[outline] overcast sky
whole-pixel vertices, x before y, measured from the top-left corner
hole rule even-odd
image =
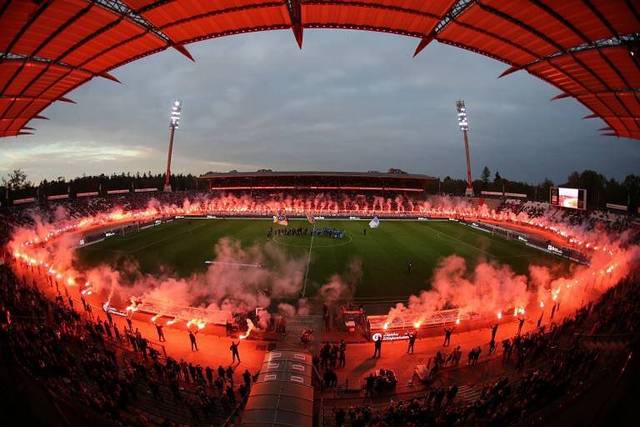
[[[0,139],[0,176],[17,167],[25,170],[31,180],[111,172],[164,171],[168,141],[168,114],[172,100],[178,96],[184,103],[183,121],[175,143],[173,171],[199,173],[210,171],[270,169],[279,170],[386,170],[391,167],[437,176],[465,176],[462,136],[456,125],[455,101],[464,98],[469,116],[473,175],[478,177],[484,165],[510,179],[538,181],[548,177],[561,182],[572,170],[592,169],[617,178],[640,171],[640,141],[599,136],[600,120],[581,120],[589,111],[573,99],[550,101],[560,91],[523,71],[500,79],[496,78],[508,65],[470,52],[434,42],[416,58],[411,58],[418,40],[406,37],[355,31],[306,30],[303,51],[298,50],[290,30],[240,35],[188,45],[196,64],[171,49],[114,70],[123,85],[97,78],[68,95],[78,104],[58,103],[43,112],[51,121],[33,120],[30,125],[37,128],[36,135]]]

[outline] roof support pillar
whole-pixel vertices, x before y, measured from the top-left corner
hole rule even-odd
[[[170,45],[180,53],[189,59],[193,62],[195,62],[195,60],[191,54],[186,48],[183,44],[174,43]]]
[[[432,32],[428,35],[423,37],[416,48],[415,53],[414,51],[413,57],[417,56],[421,51],[425,48],[434,40],[435,36]]]
[[[287,0],[287,6],[289,13],[291,23],[291,27],[296,41],[300,49],[302,48],[303,40],[302,10],[301,5],[301,0]]]

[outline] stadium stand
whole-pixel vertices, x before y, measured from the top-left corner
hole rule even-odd
[[[27,277],[17,277],[4,264],[0,269],[0,336],[5,366],[18,368],[26,374],[27,381],[40,385],[57,404],[59,415],[84,423],[96,422],[100,425],[166,425],[171,424],[222,425],[248,395],[252,382],[251,375],[236,389],[224,373],[216,375],[212,369],[175,360],[148,346],[146,339],[132,331],[117,331],[108,320],[94,319],[90,313],[79,311],[60,294],[53,299],[51,291],[42,290]],[[325,425],[348,426],[375,426],[416,425],[428,420],[430,425],[528,425],[540,423],[553,414],[551,408],[566,404],[604,377],[612,375],[612,366],[627,354],[623,351],[636,336],[640,320],[640,290],[635,279],[608,291],[595,303],[587,306],[559,324],[504,341],[494,377],[478,385],[436,383],[409,400],[392,400],[387,404],[353,406],[348,398],[344,402],[334,401],[333,421],[325,418]],[[332,369],[331,361],[320,363],[319,358],[313,358],[316,369],[321,372]],[[371,396],[378,393],[373,385],[364,387]],[[460,369],[473,371],[476,365],[470,362]],[[439,369],[446,371],[448,362],[443,362]]]
[[[233,384],[225,372],[217,375],[218,369],[175,360],[133,330],[121,330],[90,312],[76,307],[71,299],[53,291],[50,283],[38,283],[28,275],[16,277],[9,267],[9,258],[0,268],[0,339],[7,369],[18,368],[29,385],[27,401],[39,393],[54,402],[53,415],[66,418],[71,423],[109,425],[222,425],[235,419],[240,413],[256,373],[248,373],[245,382]],[[609,291],[596,303],[589,305],[561,323],[502,341],[493,355],[484,345],[478,353],[481,363],[492,364],[491,376],[480,383],[473,380],[476,365],[471,354],[477,347],[463,348],[441,356],[430,368],[428,385],[409,393],[385,394],[375,377],[357,386],[372,403],[365,405],[349,397],[328,399],[320,413],[325,425],[348,426],[384,426],[420,424],[423,419],[434,425],[495,425],[534,424],[553,414],[555,409],[588,391],[616,366],[634,340],[640,318],[637,277]],[[251,190],[199,191],[164,193],[134,193],[45,201],[29,206],[2,208],[0,222],[5,243],[11,229],[41,221],[58,221],[64,218],[81,218],[118,209],[124,211],[143,210],[150,206],[187,206],[199,204],[214,212],[231,214],[272,215],[275,206],[286,205],[300,208],[302,213],[311,207],[335,208],[342,215],[377,207],[405,217],[418,215],[414,207],[435,197],[424,192],[392,192],[381,190],[366,193],[345,189],[320,192],[304,188],[286,192],[255,188]],[[498,211],[516,215],[525,214],[533,218],[543,216],[557,223],[566,222],[589,230],[600,227],[613,231],[626,231],[632,224],[627,216],[601,211],[576,212],[554,207],[546,203],[506,199],[499,205]],[[336,389],[334,368],[340,363],[340,346],[336,342],[327,353],[314,356],[314,381],[326,391]],[[239,203],[247,210],[239,212],[233,208]],[[447,374],[453,370],[460,371],[456,376]]]

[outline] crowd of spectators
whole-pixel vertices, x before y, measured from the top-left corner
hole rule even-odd
[[[533,414],[560,400],[579,393],[587,388],[596,373],[607,372],[609,362],[606,352],[590,345],[593,339],[623,339],[628,342],[637,337],[640,326],[640,283],[636,280],[630,280],[608,291],[595,303],[578,310],[574,315],[548,328],[541,327],[527,334],[519,335],[502,341],[504,374],[481,385],[480,395],[470,399],[460,398],[458,385],[432,386],[423,395],[407,400],[392,400],[384,406],[366,405],[335,409],[335,426],[372,427],[430,425],[434,426],[471,425],[510,425],[534,422]]]
[[[328,216],[333,213],[374,212],[385,211],[387,215],[402,215],[416,210],[421,204],[430,198],[426,193],[418,193],[368,192],[364,194],[354,191],[341,190],[313,191],[298,190],[287,193],[269,190],[213,192],[192,190],[180,192],[169,192],[131,193],[76,198],[0,208],[0,218],[1,244],[7,239],[13,227],[33,225],[36,218],[45,222],[53,222],[60,219],[75,219],[111,211],[119,207],[124,211],[141,210],[146,208],[151,204],[156,205],[184,207],[187,199],[189,204],[198,204],[214,215],[223,215],[233,209],[237,215],[272,215],[286,206],[288,211],[303,214],[310,212],[321,212]],[[586,230],[602,227],[613,232],[620,232],[627,229],[633,224],[632,218],[626,215],[602,211],[582,211],[556,208],[547,203],[512,199],[507,199],[497,207],[499,212],[509,212],[515,214],[525,213],[530,217],[546,217],[551,221],[560,222],[582,227]]]
[[[546,217],[550,222],[562,223],[576,226],[588,231],[601,228],[611,232],[621,232],[630,228],[633,224],[632,217],[624,214],[601,210],[593,210],[585,211],[574,209],[559,208],[545,202],[525,201],[514,199],[507,199],[499,206],[498,211],[503,212],[509,212],[517,215],[521,213],[525,214],[530,218]]]
[[[30,375],[36,383],[43,385],[52,395],[74,402],[83,413],[87,413],[116,425],[172,425],[179,424],[206,425],[219,424],[235,411],[248,395],[253,379],[249,371],[243,372],[241,384],[233,383],[233,369],[204,367],[165,356],[137,331],[125,326],[122,332],[110,316],[104,319],[94,318],[95,314],[75,309],[73,300],[60,294],[50,299],[36,284],[32,275],[17,277],[6,264],[0,267],[0,346],[5,363],[18,365]]]
[[[16,277],[5,264],[0,269],[0,341],[4,358],[18,365],[57,396],[72,397],[76,403],[117,424],[136,425],[183,423],[204,424],[219,422],[231,414],[249,393],[253,375],[246,372],[240,384],[233,384],[233,371],[223,367],[204,367],[172,359],[149,345],[147,340],[131,329],[120,331],[110,318],[93,319],[91,313],[78,311],[71,300],[59,294],[55,299],[47,298],[33,281],[33,276]],[[562,397],[579,383],[589,379],[599,362],[599,354],[584,344],[583,336],[636,335],[640,321],[640,285],[631,280],[607,292],[598,302],[579,311],[574,316],[547,330],[541,329],[502,342],[504,363],[514,367],[518,375],[504,377],[485,385],[479,398],[469,402],[460,399],[457,385],[431,388],[424,396],[406,401],[393,401],[381,410],[366,405],[336,411],[335,424],[355,426],[489,424],[510,424]],[[31,224],[35,213],[49,221],[62,214],[77,218],[110,210],[117,206],[127,210],[145,209],[153,196],[161,203],[182,205],[186,193],[139,194],[70,200],[51,204],[45,207],[2,209],[0,223],[3,238],[8,237],[10,227]],[[618,230],[629,226],[629,218],[608,213],[587,213],[559,210],[540,202],[508,203],[503,204],[502,209],[534,216],[548,215],[590,228],[603,224],[607,229]],[[332,388],[338,384],[335,370],[344,367],[346,343],[324,346],[314,363],[322,372],[325,385]],[[154,410],[159,404],[175,408],[176,420],[172,419],[169,411],[161,421]],[[460,349],[456,348],[453,359],[442,355],[441,365],[457,366],[460,361]],[[356,203],[375,203],[375,196],[350,199],[346,207],[354,207]],[[252,196],[255,202],[287,197],[264,193]],[[207,200],[207,193],[188,193],[189,198]],[[327,194],[318,203],[340,203]],[[409,199],[402,199],[402,204],[408,206]]]

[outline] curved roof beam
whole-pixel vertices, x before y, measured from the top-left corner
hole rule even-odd
[[[120,0],[93,0],[97,3],[128,18],[158,37],[164,40],[169,45],[195,63],[195,60],[189,51],[181,43],[177,43],[141,15],[136,12]]]
[[[417,56],[435,37],[451,22],[472,4],[476,1],[474,0],[457,0],[451,7],[449,10],[436,26],[431,33],[423,37],[414,51],[413,57]]]

